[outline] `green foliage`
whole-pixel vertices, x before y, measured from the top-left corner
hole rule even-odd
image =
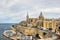
[[[3,40],[2,36],[1,38],[0,36],[0,40]]]
[[[22,21],[21,20],[20,25],[22,25],[26,26],[27,24],[27,22],[26,21]]]
[[[19,22],[25,24],[28,22],[24,21]]]

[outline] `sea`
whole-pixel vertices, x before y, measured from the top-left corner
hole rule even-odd
[[[0,40],[10,40],[10,39],[5,37],[5,36],[2,35],[5,30],[10,30],[12,25],[17,24],[15,23],[0,23]]]

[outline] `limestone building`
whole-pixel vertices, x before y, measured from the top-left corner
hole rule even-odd
[[[55,31],[56,27],[56,20],[52,19],[48,19],[44,17],[43,13],[41,12],[38,18],[30,18],[28,14],[27,13],[26,19],[27,23],[32,24],[32,23],[36,25],[35,26],[43,27],[49,29],[54,29]]]

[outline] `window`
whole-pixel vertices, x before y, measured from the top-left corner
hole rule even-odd
[[[40,39],[41,39],[39,36],[39,34],[36,34],[36,37]]]
[[[49,28],[49,30],[52,30],[52,28]]]
[[[60,30],[60,25],[59,28]]]
[[[46,35],[45,31],[43,34],[44,35]]]

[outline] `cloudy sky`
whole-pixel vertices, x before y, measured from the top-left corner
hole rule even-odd
[[[60,16],[60,0],[0,0],[0,23],[17,23],[21,21],[21,20],[25,20],[27,12],[28,12],[28,13],[30,17],[38,17],[41,11],[42,11],[44,16],[47,18],[59,18]]]

